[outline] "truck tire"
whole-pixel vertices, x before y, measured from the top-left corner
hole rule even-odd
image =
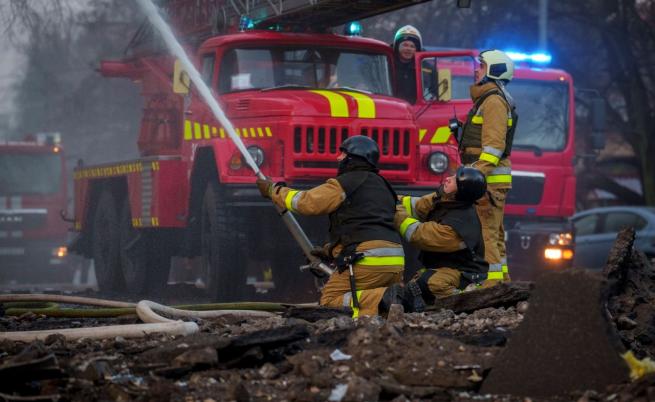
[[[104,189],[101,193],[94,213],[93,224],[92,250],[97,281],[99,289],[104,292],[119,292],[123,291],[125,287],[125,283],[120,266],[120,245],[119,224],[116,200],[114,194],[108,189]]]
[[[165,246],[157,244],[154,233],[133,228],[129,199],[125,197],[120,214],[120,255],[121,267],[127,291],[131,294],[135,295],[154,294],[164,289],[168,279],[171,257]]]
[[[201,211],[201,238],[202,270],[206,287],[211,298],[217,301],[235,301],[241,299],[246,294],[246,272],[241,263],[239,249],[241,224],[238,212],[223,205],[220,187],[218,183],[211,181],[207,185],[203,197]]]

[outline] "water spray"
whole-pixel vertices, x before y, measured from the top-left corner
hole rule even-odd
[[[190,79],[196,87],[200,95],[227,133],[240,152],[243,158],[259,179],[265,180],[266,176],[261,171],[237,134],[233,126],[226,116],[190,59],[174,35],[171,29],[161,16],[151,0],[137,0],[152,25],[158,30],[172,54],[179,59]],[[311,269],[330,275],[333,271],[310,252],[314,247],[295,218],[288,210],[275,205],[278,213],[305,255],[309,259]]]

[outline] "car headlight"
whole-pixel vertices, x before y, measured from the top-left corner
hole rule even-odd
[[[449,160],[447,155],[441,152],[434,152],[429,156],[428,161],[428,166],[429,170],[436,174],[440,174],[446,171],[448,167]]]
[[[264,151],[260,148],[257,146],[248,146],[247,150],[255,162],[258,167],[259,167],[263,164],[264,160]]]
[[[573,241],[573,236],[570,232],[567,232],[563,233],[551,233],[549,236],[549,245],[564,246],[568,246],[572,245]]]

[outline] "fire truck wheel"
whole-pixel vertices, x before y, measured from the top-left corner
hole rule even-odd
[[[139,231],[132,226],[131,215],[128,196],[126,196],[121,208],[120,219],[120,265],[125,282],[127,291],[132,294],[144,294],[147,285],[146,256],[146,239]]]
[[[202,273],[210,298],[219,301],[232,301],[241,299],[246,291],[246,272],[240,261],[238,246],[241,228],[238,211],[226,207],[222,202],[221,190],[218,183],[211,181],[207,185],[203,199],[201,213],[201,231]]]
[[[123,290],[125,284],[120,267],[120,251],[119,222],[118,218],[117,205],[114,194],[108,189],[104,189],[99,198],[94,215],[93,228],[92,249],[96,276],[99,289],[105,292],[119,292]]]
[[[120,220],[120,252],[122,273],[125,280],[126,288],[129,293],[134,295],[153,294],[162,290],[166,285],[170,268],[170,254],[165,246],[156,243],[156,233],[134,228],[132,222],[129,200],[126,196],[121,207]]]

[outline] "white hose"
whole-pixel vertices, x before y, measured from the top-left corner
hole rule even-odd
[[[102,299],[84,297],[60,295],[42,294],[6,294],[4,295],[0,295],[0,303],[11,302],[36,301],[41,302],[53,302],[73,304],[98,306],[102,307],[123,308],[127,308],[136,307],[135,303],[124,302]]]
[[[137,314],[141,320],[148,323],[157,322],[175,322],[157,314],[153,310],[175,317],[184,318],[214,318],[228,315],[232,315],[250,317],[272,317],[277,315],[273,313],[264,311],[242,310],[221,310],[195,311],[178,309],[159,304],[152,301],[142,300],[137,305],[136,310]]]
[[[138,338],[153,333],[165,333],[171,335],[187,335],[199,332],[199,326],[193,322],[176,321],[161,316],[154,312],[153,309],[175,317],[200,318],[213,318],[228,315],[233,315],[251,317],[273,317],[274,313],[262,311],[240,310],[225,310],[195,311],[176,309],[143,299],[136,306],[136,311],[139,317],[146,324],[113,325],[109,326],[31,331],[0,332],[0,341],[4,340],[26,342],[31,342],[35,340],[45,340],[49,335],[56,334],[62,335],[68,340],[74,340],[82,338],[97,339],[103,339],[121,336],[125,338]],[[68,303],[73,304],[124,308],[134,307],[136,304],[100,299],[59,295],[37,294],[17,294],[13,295],[0,295],[0,302],[32,301]]]
[[[136,324],[81,328],[75,328],[48,330],[30,331],[0,332],[0,340],[4,340],[26,342],[31,342],[35,340],[45,340],[49,335],[56,334],[62,335],[68,340],[74,340],[83,338],[96,339],[102,339],[111,338],[119,336],[126,338],[139,338],[151,333],[165,333],[171,335],[188,335],[199,332],[199,328],[197,324],[193,322],[171,321],[172,322],[158,323]]]

